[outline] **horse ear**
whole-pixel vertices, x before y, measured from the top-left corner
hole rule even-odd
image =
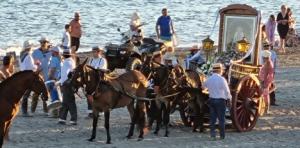
[[[87,63],[88,59],[88,56],[83,62],[82,64],[81,62],[81,65],[85,65]]]

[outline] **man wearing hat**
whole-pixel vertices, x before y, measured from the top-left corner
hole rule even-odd
[[[223,67],[221,63],[215,63],[217,64],[213,64],[213,73],[205,82],[203,86],[205,90],[205,88],[207,88],[209,93],[209,100],[210,120],[210,134],[211,138],[215,140],[216,138],[215,126],[216,120],[218,117],[220,132],[220,138],[223,139],[225,138],[225,119],[226,101],[230,101],[232,97],[230,91],[227,81],[222,76],[223,71]]]
[[[72,89],[72,87],[70,83],[66,83],[67,80],[70,72],[72,72],[75,68],[75,62],[72,57],[71,53],[71,49],[64,49],[63,56],[64,59],[63,64],[61,68],[61,77],[57,84],[62,86],[62,91],[63,97],[62,106],[59,113],[59,124],[66,124],[66,120],[68,112],[70,112],[71,116],[70,123],[72,125],[76,125],[77,123],[77,108],[76,106],[74,93]]]
[[[49,80],[48,79],[48,68],[51,56],[51,52],[49,52],[49,48],[50,46],[48,38],[42,37],[41,38],[39,41],[41,46],[37,49],[33,51],[32,55],[34,60],[39,62],[41,63],[38,68],[40,69],[42,73],[41,73],[45,81]],[[35,112],[38,102],[38,98],[39,98],[38,94],[33,93],[31,111],[33,113]],[[46,113],[48,112],[47,105],[46,101],[43,100],[43,109],[44,113]]]
[[[264,64],[263,65],[259,73],[259,80],[260,80],[263,91],[263,96],[266,104],[266,108],[267,114],[269,111],[270,99],[269,92],[271,85],[274,80],[274,69],[273,62],[271,60],[271,55],[272,53],[268,50],[263,50],[262,55]]]
[[[52,55],[49,66],[49,75],[48,73],[49,78],[48,83],[49,81],[48,88],[50,93],[51,99],[51,104],[48,105],[49,113],[49,115],[53,117],[57,117],[58,115],[57,111],[58,112],[57,108],[61,106],[61,104],[58,89],[57,91],[57,87],[54,86],[55,82],[59,80],[60,78],[61,62],[60,51],[60,47],[56,46],[50,49]]]
[[[26,40],[23,45],[23,49],[20,54],[20,70],[22,71],[29,70],[36,71],[40,63],[37,61],[35,62],[32,56],[32,52],[33,42],[30,40]],[[28,100],[31,91],[26,91],[23,96],[22,103],[21,107],[23,116],[29,116],[28,111],[27,113],[28,104]]]
[[[94,68],[97,69],[107,70],[107,61],[105,57],[104,56],[104,50],[98,46],[94,46],[92,49],[93,54],[93,58],[89,61],[89,65]],[[88,95],[87,103],[88,105],[88,117],[93,117],[92,112],[92,107],[91,102],[92,96],[90,95]]]
[[[190,50],[191,52],[189,56],[189,57],[186,58],[186,69],[190,69],[190,62],[194,62],[200,65],[204,63],[205,63],[205,61],[201,55],[201,51],[199,50],[197,45],[194,45]]]

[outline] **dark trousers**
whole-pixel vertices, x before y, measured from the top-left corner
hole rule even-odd
[[[74,51],[78,51],[80,44],[80,38],[75,37],[71,37],[71,47],[74,46],[76,46],[76,50]]]
[[[70,85],[63,85],[61,89],[62,91],[63,99],[62,104],[62,108],[60,110],[59,115],[60,119],[65,120],[66,120],[68,112],[70,112],[71,118],[70,120],[76,122],[77,120],[77,108],[76,106],[74,93]]]
[[[209,100],[210,118],[210,131],[211,137],[216,137],[215,127],[216,119],[218,118],[219,123],[220,135],[221,138],[225,138],[225,116],[226,104],[225,99],[211,99]]]
[[[24,94],[22,100],[22,106],[21,104],[22,113],[28,113],[28,99],[30,96],[31,91],[29,90],[27,90]],[[39,95],[35,93],[34,93],[32,97],[31,107],[31,111],[33,114],[36,110],[37,105],[38,103]],[[43,100],[43,110],[46,114],[48,112],[47,105],[46,101]]]
[[[271,94],[270,92],[270,104],[273,105],[276,103],[276,99],[275,92],[274,90]]]

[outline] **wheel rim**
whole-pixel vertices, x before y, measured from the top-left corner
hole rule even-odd
[[[255,76],[249,75],[242,78],[236,87],[237,89],[232,102],[232,120],[238,131],[244,132],[245,131],[249,131],[254,128],[256,122],[259,115],[260,97],[260,91],[259,82],[258,80]]]

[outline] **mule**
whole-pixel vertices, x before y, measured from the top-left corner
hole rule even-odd
[[[93,110],[93,126],[91,138],[90,137],[89,141],[93,141],[96,137],[97,122],[99,117],[99,112],[104,112],[105,123],[105,127],[107,135],[107,144],[111,143],[111,138],[110,134],[109,125],[110,112],[112,109],[119,108],[127,106],[131,119],[131,123],[129,132],[126,138],[130,138],[133,136],[135,123],[138,123],[140,130],[138,140],[143,140],[144,131],[145,117],[144,108],[145,106],[143,101],[138,100],[138,97],[144,98],[146,94],[146,90],[147,80],[145,76],[141,72],[133,70],[134,71],[129,71],[117,77],[112,77],[103,70],[97,70],[87,65],[86,66],[86,60],[76,68],[71,79],[71,83],[75,86],[83,87],[85,84],[85,90],[88,95],[93,95],[94,100],[92,104]],[[134,107],[134,102],[136,99],[136,107]]]
[[[5,136],[8,140],[8,134],[12,121],[16,116],[19,110],[19,107],[20,101],[26,90],[30,90],[33,91],[38,94],[42,94],[42,96],[43,100],[47,100],[49,97],[49,95],[43,79],[38,73],[39,72],[27,71],[24,71],[16,73],[15,74],[5,80],[1,83],[0,84],[0,147],[2,147]]]

